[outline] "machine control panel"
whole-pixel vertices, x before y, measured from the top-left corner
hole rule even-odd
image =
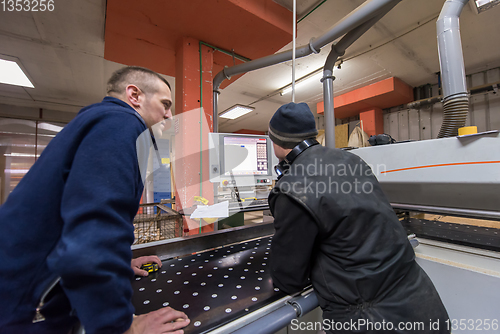
[[[268,185],[272,184],[272,180],[269,178],[256,178],[255,181],[256,185]],[[222,179],[221,185],[225,187],[232,186],[236,186],[238,185],[236,180],[230,180],[224,179],[223,181]]]

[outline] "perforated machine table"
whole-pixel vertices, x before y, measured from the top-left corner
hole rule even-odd
[[[229,322],[261,307],[266,304],[286,296],[273,286],[269,270],[269,256],[272,237],[266,237],[180,258],[163,261],[161,270],[146,277],[137,277],[133,285],[134,292],[133,303],[136,309],[136,314],[143,314],[167,306],[185,312],[191,320],[190,325],[185,329],[185,333],[204,333],[214,328]]]
[[[272,224],[257,224],[253,226],[246,226],[199,235],[156,242],[149,245],[138,245],[133,247],[134,257],[156,254],[162,259],[162,268],[146,277],[137,277],[133,282],[133,302],[137,316],[167,306],[186,313],[192,322],[184,329],[185,333],[205,333],[213,331],[217,333],[273,333],[286,325],[300,314],[305,314],[317,306],[316,296],[312,293],[294,297],[288,296],[273,287],[270,271],[270,250],[274,229]]]

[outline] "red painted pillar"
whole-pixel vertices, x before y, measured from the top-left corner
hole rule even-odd
[[[383,114],[382,109],[378,108],[373,108],[373,109],[361,112],[360,113],[360,120],[362,123],[364,132],[366,132],[369,136],[384,133]]]
[[[175,115],[176,123],[175,149],[173,159],[173,167],[175,184],[176,210],[191,207],[194,203],[194,196],[201,196],[209,200],[209,204],[213,204],[213,185],[209,182],[208,157],[208,133],[213,130],[212,109],[212,81],[213,53],[212,49],[202,45],[194,38],[184,37],[178,41],[176,49]],[[185,217],[184,222],[184,230],[192,234],[213,231],[213,224],[207,225],[205,221],[200,222]],[[202,76],[202,99],[200,99],[200,69]]]

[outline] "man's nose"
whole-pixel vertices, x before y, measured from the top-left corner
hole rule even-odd
[[[164,116],[165,119],[171,119],[172,117],[172,113],[170,107],[166,112]]]

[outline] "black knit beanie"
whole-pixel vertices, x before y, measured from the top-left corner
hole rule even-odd
[[[291,102],[280,107],[275,113],[271,119],[269,125],[269,136],[272,141],[279,146],[288,149],[294,148],[298,144],[304,140],[310,138],[315,138],[318,133],[316,126],[314,117],[310,109],[306,103],[295,103]]]

